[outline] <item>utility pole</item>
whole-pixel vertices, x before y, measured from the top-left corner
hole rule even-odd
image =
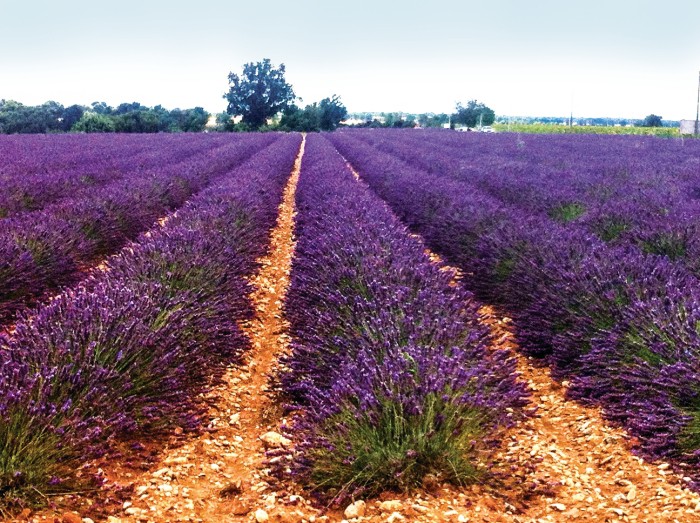
[[[571,127],[573,126],[573,112],[574,96],[574,92],[572,89],[571,98],[571,105],[569,123],[568,122],[570,128]]]

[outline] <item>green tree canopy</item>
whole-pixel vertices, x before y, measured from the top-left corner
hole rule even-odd
[[[244,123],[255,129],[259,128],[265,124],[267,119],[284,109],[296,98],[291,85],[285,81],[285,67],[283,63],[276,69],[268,58],[256,63],[248,63],[243,66],[243,72],[241,76],[231,72],[228,76],[229,82],[229,91],[223,96],[228,102],[227,113],[233,115],[241,115]]]
[[[280,130],[288,131],[307,132],[316,132],[320,130],[320,111],[317,103],[313,103],[308,105],[303,109],[294,104],[290,105],[284,109],[280,123]]]
[[[332,131],[336,129],[340,123],[347,115],[347,110],[336,94],[330,98],[326,98],[317,103],[309,104],[303,109],[294,104],[289,105],[283,112],[280,122],[280,129],[288,131],[315,132],[322,131]]]
[[[96,133],[115,132],[115,125],[113,119],[105,114],[94,112],[87,112],[82,115],[79,121],[74,124],[71,131],[77,132]]]
[[[478,125],[483,125],[487,126],[492,124],[495,120],[495,112],[490,108],[475,100],[471,100],[464,107],[461,103],[457,103],[455,113],[452,117],[453,122],[469,127],[474,127]]]
[[[330,131],[334,130],[339,126],[340,122],[346,118],[348,113],[346,108],[342,103],[339,96],[333,95],[332,97],[323,99],[318,105],[320,114],[319,117],[319,126],[321,130]]]
[[[650,114],[645,117],[641,124],[642,127],[662,127],[663,125],[662,121],[662,117],[654,114]]]
[[[78,132],[129,132],[133,133],[176,132],[196,132],[204,130],[210,115],[201,106],[190,109],[175,109],[171,111],[159,105],[151,108],[135,102],[121,104],[115,109],[103,102],[94,102],[90,108],[78,105],[73,105],[65,108],[57,102],[50,101],[38,106],[26,106],[18,102],[0,100],[0,133],[21,133]]]

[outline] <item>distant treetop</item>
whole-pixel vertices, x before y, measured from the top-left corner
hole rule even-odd
[[[641,124],[642,127],[662,127],[663,125],[662,121],[662,117],[654,114],[650,114],[645,117]]]
[[[464,106],[458,102],[456,106],[456,111],[452,118],[453,123],[460,124],[470,128],[478,126],[490,126],[495,120],[495,112],[490,108],[475,100],[471,100]]]
[[[267,120],[288,107],[296,98],[292,87],[285,79],[285,67],[282,63],[278,68],[274,68],[269,58],[265,58],[261,62],[253,63],[246,63],[243,67],[243,72],[241,76],[232,72],[228,74],[229,90],[223,97],[228,101],[227,113],[236,116],[242,116],[243,123],[255,130],[265,125]]]

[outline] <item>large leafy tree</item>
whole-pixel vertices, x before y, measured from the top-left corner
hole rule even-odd
[[[334,95],[330,98],[325,98],[319,103],[320,117],[320,130],[331,131],[336,129],[342,120],[346,118],[348,113],[346,108],[342,103],[339,96]]]
[[[329,98],[325,98],[318,103],[309,104],[303,109],[293,104],[284,109],[280,124],[280,129],[290,131],[314,132],[323,131],[332,131],[336,129],[340,123],[347,115],[347,110],[336,94]]]
[[[654,114],[650,114],[645,117],[641,124],[642,127],[662,127],[663,125],[662,121],[662,117]]]
[[[495,112],[490,108],[475,100],[471,100],[464,107],[461,103],[457,103],[456,112],[452,117],[453,122],[461,124],[470,127],[474,127],[478,125],[491,125],[495,119]]]
[[[240,76],[234,73],[229,73],[229,91],[223,96],[228,102],[227,113],[231,115],[239,115],[243,117],[243,122],[252,128],[257,129],[266,123],[267,118],[272,117],[285,108],[296,98],[292,87],[285,79],[285,67],[282,63],[278,68],[274,68],[269,58],[256,63],[248,63],[243,66],[243,72]]]

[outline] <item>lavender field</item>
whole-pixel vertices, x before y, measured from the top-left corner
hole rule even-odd
[[[697,261],[699,162],[699,143],[636,137],[569,137],[500,135],[494,136],[369,131],[333,134],[330,139],[340,152],[412,230],[422,235],[428,245],[464,272],[464,285],[483,301],[500,306],[515,319],[521,350],[545,360],[559,378],[570,382],[570,397],[602,406],[607,416],[641,439],[644,455],[675,459],[697,478],[700,442],[700,310]]]
[[[240,326],[255,316],[251,279],[270,247],[270,235],[297,159],[301,161],[296,191],[295,248],[288,293],[281,297],[290,343],[270,378],[285,410],[284,444],[267,452],[272,475],[313,491],[317,500],[338,502],[425,486],[425,477],[464,487],[489,475],[489,454],[511,427],[531,416],[530,393],[508,351],[495,348],[478,306],[490,305],[512,318],[521,352],[550,367],[572,400],[601,407],[607,419],[639,441],[635,450],[648,459],[667,460],[697,490],[700,478],[700,143],[638,136],[555,136],[368,129],[309,135],[285,134],[0,137],[0,513],[43,502],[54,494],[101,485],[89,461],[113,453],[117,442],[166,437],[176,426],[190,432],[203,427],[202,393],[221,380],[230,363],[242,365],[252,343]],[[459,277],[426,254],[426,246],[459,272]]]

